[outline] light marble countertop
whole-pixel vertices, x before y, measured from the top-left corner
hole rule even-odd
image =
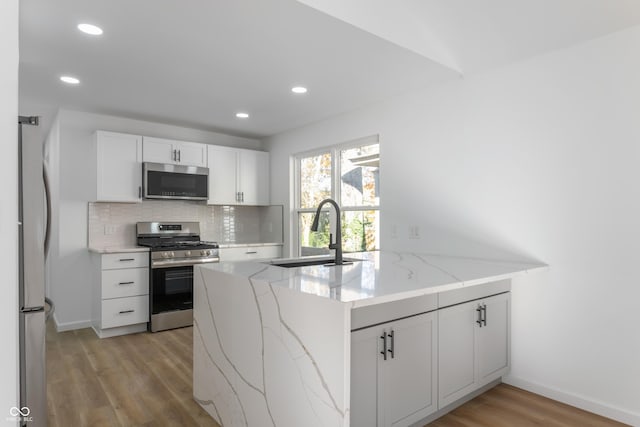
[[[131,246],[109,246],[107,247],[87,247],[90,252],[101,254],[122,253],[145,252],[149,252],[149,247]]]
[[[427,254],[381,251],[377,252],[347,254],[346,258],[357,258],[362,260],[348,265],[327,267],[322,265],[288,268],[270,265],[270,261],[244,261],[205,265],[200,268],[217,270],[235,276],[268,282],[272,285],[290,289],[344,303],[349,303],[353,307],[364,306],[478,285],[509,278],[536,270],[548,268],[546,264],[531,262],[521,262]]]

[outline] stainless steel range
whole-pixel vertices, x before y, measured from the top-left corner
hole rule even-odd
[[[150,313],[149,330],[153,332],[192,325],[193,321],[193,265],[219,262],[218,244],[214,242],[205,242],[200,240],[200,233],[199,222],[138,222],[137,227],[137,245],[150,247],[150,265],[151,269],[149,293],[150,299]]]

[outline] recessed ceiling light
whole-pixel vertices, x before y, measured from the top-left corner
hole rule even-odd
[[[103,30],[101,28],[91,24],[82,23],[77,26],[78,29],[83,32],[87,34],[94,35],[101,35],[103,34]]]
[[[303,94],[307,92],[307,88],[305,87],[300,86],[296,86],[291,89],[292,92],[298,94]]]
[[[244,119],[249,118],[249,114],[247,113],[242,112],[238,112],[237,114],[236,112],[236,117],[239,118]]]
[[[62,81],[69,84],[76,85],[80,83],[80,80],[74,77],[68,76],[61,76],[60,79]]]

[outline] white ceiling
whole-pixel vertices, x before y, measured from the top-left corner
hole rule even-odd
[[[569,46],[632,26],[640,24],[640,1],[636,0],[402,0],[398,1],[380,0],[299,0],[299,1],[352,24],[467,75],[557,49]]]
[[[137,118],[258,138],[295,128],[424,86],[431,85],[555,49],[560,48],[640,23],[640,1],[628,0],[300,0],[306,4],[293,0],[20,0],[20,98],[22,115],[35,106],[60,107]],[[103,27],[105,35],[93,38],[77,31],[76,24],[87,21]],[[73,88],[57,80],[63,73],[79,77],[81,84]],[[289,92],[292,85],[306,85],[310,93],[300,96]],[[251,116],[247,121],[235,118],[236,111],[247,111]]]

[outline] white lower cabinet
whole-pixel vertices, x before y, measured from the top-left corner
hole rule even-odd
[[[136,296],[103,300],[102,304],[101,325],[103,329],[123,326],[148,322],[148,295]]]
[[[220,248],[219,250],[220,262],[231,261],[244,261],[258,259],[268,259],[281,258],[282,254],[282,246],[278,245],[272,245],[268,246],[239,246],[227,248]]]
[[[437,315],[435,311],[351,332],[351,426],[405,426],[426,417],[437,410]]]
[[[97,334],[101,338],[143,331],[147,329],[147,323],[149,319],[149,254],[145,252],[132,253],[94,254],[94,282],[93,327]]]
[[[358,328],[351,333],[351,379],[350,396],[351,412],[350,425],[357,427],[407,426],[440,416],[462,402],[471,393],[507,374],[510,368],[510,281],[504,280],[482,285],[386,303],[361,307],[352,310],[352,327]]]
[[[510,295],[509,292],[457,305],[438,310],[438,352],[439,362],[438,399],[440,409],[507,373],[510,366]]]

